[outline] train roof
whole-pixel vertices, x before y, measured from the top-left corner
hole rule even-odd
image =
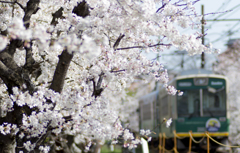
[[[176,78],[176,80],[188,78],[199,77],[208,77],[221,78],[226,79],[226,77],[222,75],[213,73],[214,72],[209,70],[203,69],[191,69],[193,70],[189,70],[183,71],[180,73],[179,74]]]
[[[147,94],[148,95],[145,95],[139,98],[140,100],[144,100],[144,102],[142,103],[146,104],[150,103],[155,100],[157,99],[157,97],[159,90],[156,90],[152,92]]]
[[[181,73],[177,76],[187,75],[200,74],[213,74],[213,72],[209,70],[203,69],[190,69],[192,70],[188,70],[180,72]]]

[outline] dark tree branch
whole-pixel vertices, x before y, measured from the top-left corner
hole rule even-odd
[[[203,34],[205,35],[201,35],[195,38],[197,39],[201,38],[207,35],[207,33]]]
[[[101,87],[102,82],[104,73],[102,72],[99,77],[96,88],[98,91]]]
[[[19,74],[20,76],[21,72],[21,68],[17,65],[12,56],[5,51],[1,51],[3,52],[0,52],[0,62],[1,60],[3,64],[4,62],[4,65],[13,71]]]
[[[68,53],[65,49],[59,57],[59,61],[54,74],[53,80],[50,86],[50,89],[52,89],[57,92],[61,92],[63,88],[64,82],[67,72],[68,68],[73,57],[73,55]],[[79,16],[84,17],[90,15],[89,7],[85,0],[84,1],[80,3],[76,6],[74,8],[72,12]],[[61,7],[57,12],[53,14],[53,19],[55,14],[56,17],[61,15]]]
[[[120,42],[125,35],[120,33],[120,34],[113,46],[113,47],[115,51],[118,46],[119,46]]]
[[[157,13],[166,6],[167,3],[165,3],[159,8],[158,9],[156,12]]]
[[[59,60],[56,68],[54,74],[52,82],[50,86],[50,89],[54,90],[55,92],[59,92],[59,94],[62,90],[64,85],[64,81],[66,77],[68,68],[73,57],[73,54],[70,54],[66,51],[68,50],[64,50],[60,56],[59,54]],[[85,17],[89,15],[90,13],[88,4],[84,1],[78,4],[78,6],[74,7],[73,11],[71,11],[79,16],[84,17]],[[48,125],[47,133],[42,135],[37,141],[36,149],[41,143],[43,143],[43,139],[44,141],[51,133],[51,129],[50,125],[51,121],[50,122]],[[51,24],[54,25],[58,24],[56,23],[56,19],[59,18],[61,18],[62,14],[62,10],[61,7],[58,11],[53,14],[52,13],[53,17]]]
[[[116,71],[114,70],[109,71],[112,73],[124,72],[126,70],[124,69],[122,70],[117,70]]]
[[[32,45],[31,43],[30,47],[25,47],[26,53],[26,62],[22,69],[20,68],[21,71],[18,70],[18,67],[14,67],[15,62],[13,65],[7,64],[12,61],[9,60],[12,54],[13,55],[14,55],[16,48],[13,42],[12,43],[11,54],[8,54],[7,58],[1,59],[1,54],[3,53],[0,53],[0,62],[2,62],[2,66],[7,66],[2,68],[8,68],[13,71],[18,73],[15,74],[20,74],[20,77],[27,86],[29,91],[32,90],[34,91],[34,87],[31,83],[29,78],[30,72],[31,74],[34,68],[32,67],[36,64],[34,59],[32,56]],[[65,49],[60,56],[59,54],[59,60],[56,68],[54,74],[50,88],[56,92],[61,92],[63,88],[64,84],[64,80],[65,80],[70,63],[73,57],[73,54],[68,53]],[[27,30],[28,29],[30,25],[30,20],[31,16],[37,12],[39,8],[38,8],[40,0],[29,0],[26,7],[24,10],[25,14],[23,18],[24,24]],[[90,13],[88,4],[84,1],[80,3],[74,8],[73,13],[77,14],[78,16],[85,17],[89,15]],[[36,150],[40,144],[44,143],[44,141],[51,133],[52,128],[51,125],[51,121],[49,121],[47,129],[47,133],[42,135],[40,138],[30,138],[31,142],[35,142],[37,143]],[[56,25],[57,19],[62,17],[62,13],[63,9],[60,8],[57,12],[53,14],[53,18],[51,23],[52,25]],[[23,145],[23,141],[19,139],[17,139],[17,146],[21,146]],[[102,83],[102,78],[100,77],[98,82]],[[8,80],[7,75],[3,77],[6,80]],[[19,152],[20,151],[18,147],[16,147],[17,152]],[[20,115],[19,121],[21,121],[22,115]],[[17,108],[14,112],[18,110],[21,110]],[[7,53],[8,49],[6,49],[6,55]]]
[[[111,42],[109,37],[105,32],[104,35],[108,38],[109,44],[110,48],[111,46]]]
[[[58,22],[57,19],[59,18],[63,18],[62,14],[63,15],[62,10],[63,12],[63,10],[62,6],[61,8],[59,8],[56,12],[52,14],[53,18],[52,17],[51,25],[52,25],[56,26]]]
[[[0,1],[2,3],[7,3],[14,4],[16,2],[4,1]]]
[[[60,93],[62,90],[64,85],[64,81],[67,73],[68,68],[73,57],[73,55],[68,53],[67,50],[64,50],[60,56],[59,55],[59,60],[56,68],[52,82],[50,86],[50,90],[51,89],[55,91]]]
[[[7,67],[6,66],[3,62],[0,61],[0,73],[1,71],[0,76],[1,78],[4,82],[8,89],[8,93],[10,94],[14,93],[12,91],[12,87],[16,86],[20,87],[23,83],[23,80],[20,75],[16,73]]]
[[[9,45],[7,49],[8,49],[8,52],[12,57],[16,51],[16,48],[18,48],[22,47],[23,42],[21,42],[23,41],[18,39],[15,39],[11,40]]]
[[[75,13],[75,14],[84,18],[88,16],[89,15],[90,15],[89,7],[85,0],[81,1],[83,2],[78,3],[78,5],[74,7],[73,11],[71,12],[74,13]]]
[[[85,108],[92,105],[92,100],[91,102],[83,106],[83,108]],[[82,108],[81,113],[83,110]]]
[[[14,3],[18,4],[24,11],[24,7],[18,2],[16,1],[18,0],[13,1],[15,2],[7,1],[0,1],[1,3],[5,3],[16,4]]]
[[[30,19],[33,14],[37,14],[35,13],[39,10],[39,6],[38,8],[40,1],[41,0],[29,0],[27,3],[27,5],[25,9],[23,10],[25,10],[25,14],[23,18],[24,24],[24,25],[26,28],[27,29],[29,28],[30,24]]]
[[[40,65],[40,63],[36,63],[36,62],[33,57],[32,52],[32,41],[30,44],[30,47],[25,47],[26,53],[25,61],[25,65],[23,67],[25,71],[25,74],[27,74],[25,78],[28,80],[30,80],[29,76],[31,73],[33,78],[34,76],[36,80],[41,74],[42,72]]]
[[[35,62],[35,61],[32,55],[32,43],[30,43],[30,47],[25,47],[26,52],[25,63],[24,68],[31,69],[31,67]]]
[[[24,26],[28,29],[30,25],[30,19],[32,15],[33,14],[34,14],[38,11],[39,7],[38,8],[40,1],[41,0],[30,0],[27,2],[27,6],[25,8],[16,0],[14,2],[4,1],[0,1],[0,2],[5,3],[17,4],[23,9],[25,13],[23,18]],[[18,48],[22,46],[23,44],[24,43],[20,40],[16,39],[12,40],[11,40],[9,45],[8,52],[11,56],[13,56],[16,50],[16,48]]]
[[[21,8],[22,9],[24,10],[25,8],[18,2],[16,1],[18,0],[15,0],[15,3],[19,5]]]
[[[1,78],[3,79],[5,83],[8,87],[9,94],[13,93],[11,88],[15,86],[20,87],[24,84],[28,87],[27,88],[23,90],[29,90],[30,95],[31,94],[34,92],[35,88],[35,87],[31,81],[29,77],[29,72],[25,69],[18,66],[14,60],[12,56],[5,51],[4,51],[0,53],[1,68],[4,68],[5,68],[5,71],[2,69],[1,74],[2,75]],[[2,73],[5,72],[10,76],[8,77],[6,76]]]
[[[64,82],[67,72],[68,68],[73,57],[73,55],[68,53],[65,49],[59,57],[59,61],[56,69],[54,75],[52,83],[50,86],[50,89],[52,89],[57,92],[61,92],[63,88]],[[89,7],[87,3],[86,4],[85,0],[84,0],[76,6],[74,8],[72,12],[79,16],[84,17],[90,15]],[[62,12],[61,7],[57,12],[53,14],[53,19],[55,16],[55,18],[60,17]],[[55,19],[51,20],[53,21]]]
[[[172,44],[167,44],[159,43],[157,44],[145,46],[134,46],[130,47],[118,48],[115,50],[124,50],[138,48],[147,48],[159,46],[163,45],[164,46],[172,46]]]
[[[93,91],[92,96],[96,96],[94,97],[96,98],[101,95],[101,94],[104,89],[102,88],[101,87],[102,82],[104,74],[103,71],[99,76],[97,84],[96,83],[94,79],[94,78],[90,80],[93,82]]]
[[[28,70],[24,69],[22,71],[22,77],[26,86],[27,86],[27,88],[23,90],[28,90],[31,95],[35,92],[36,88],[35,90],[35,86],[32,82],[29,76],[29,74]]]

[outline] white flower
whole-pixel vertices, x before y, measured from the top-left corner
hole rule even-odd
[[[173,86],[169,86],[171,85],[167,86],[166,91],[167,89],[168,94],[175,95],[177,92],[176,88]]]
[[[0,36],[0,52],[1,50],[2,52],[3,48],[4,50],[7,45],[8,41],[7,37]]]
[[[183,94],[182,90],[181,92],[178,93],[178,96],[182,96]]]
[[[40,146],[39,149],[40,150],[44,153],[48,153],[50,151],[50,147],[48,146],[42,147],[44,146]]]
[[[23,143],[23,147],[24,146],[26,150],[30,151],[34,149],[35,145],[36,144],[31,144],[31,142],[29,141],[25,142],[27,143]]]
[[[19,137],[22,139],[25,135],[22,131],[20,135],[19,133]]]
[[[145,135],[145,130],[143,129],[141,129],[140,132],[141,135]]]
[[[0,36],[0,51],[5,49],[10,40],[19,39],[24,42],[24,47],[32,47],[32,55],[37,64],[39,62],[42,73],[36,80],[30,74],[31,82],[37,86],[37,91],[32,95],[16,87],[13,88],[13,94],[9,96],[6,88],[4,84],[0,82],[1,107],[6,115],[10,111],[15,111],[12,104],[16,104],[20,107],[25,106],[38,111],[31,114],[22,114],[22,124],[17,126],[6,123],[0,125],[0,132],[3,134],[16,134],[20,127],[19,139],[25,137],[29,140],[33,137],[39,137],[43,135],[47,132],[49,126],[54,127],[51,132],[58,134],[62,132],[63,128],[66,134],[77,135],[81,132],[81,137],[76,141],[80,143],[90,142],[94,139],[109,140],[117,140],[121,134],[126,141],[124,145],[130,148],[134,148],[138,142],[130,131],[122,126],[120,122],[127,122],[138,107],[135,97],[128,96],[126,88],[130,86],[134,81],[135,76],[146,75],[162,82],[169,94],[176,94],[177,90],[172,86],[168,85],[169,77],[166,69],[165,71],[162,63],[156,61],[158,60],[149,60],[142,52],[149,47],[149,52],[161,52],[168,49],[173,46],[179,49],[188,51],[192,55],[200,53],[204,51],[211,51],[211,47],[205,47],[198,38],[198,34],[181,34],[179,28],[197,24],[196,19],[198,17],[192,9],[192,3],[186,4],[191,8],[185,7],[181,7],[176,3],[169,0],[144,0],[140,1],[124,0],[119,1],[106,0],[102,1],[96,0],[88,0],[88,3],[91,8],[91,15],[83,18],[72,13],[73,8],[77,5],[77,0],[62,0],[58,1],[54,0],[42,0],[40,4],[41,9],[31,17],[30,26],[26,29],[21,16],[24,16],[24,12],[17,6],[13,13],[10,4],[6,4],[1,11],[1,16],[0,29],[5,28],[8,32],[7,36]],[[65,49],[74,56],[66,74],[63,90],[58,93],[49,90],[49,86],[53,78],[61,53]],[[25,63],[25,51],[17,49],[13,59],[21,68]],[[57,19],[58,23],[56,26],[51,25],[52,16],[60,7],[64,8],[62,12],[64,17]],[[119,43],[118,50],[114,50],[113,47],[120,33],[124,33],[125,37]],[[30,151],[36,146],[29,141],[23,142],[25,148]],[[100,96],[96,98],[91,94],[98,93],[97,88],[104,89]],[[143,136],[152,134],[150,130],[139,130]],[[156,14],[156,7],[159,7],[158,3],[163,1],[165,3]],[[41,146],[39,149],[45,152],[49,151],[48,147]],[[171,123],[171,118],[166,123],[168,128]],[[157,43],[170,43],[165,45],[160,45]],[[71,116],[71,119],[65,118],[67,116]],[[65,62],[60,64],[67,66]],[[89,149],[91,144],[85,147]],[[22,5],[27,5],[24,1]],[[147,83],[149,79],[144,79]],[[23,89],[27,88],[23,84]]]
[[[148,128],[148,131],[147,129],[145,134],[147,135],[151,134],[151,132]]]
[[[169,128],[172,122],[172,118],[171,118],[167,120],[166,123],[166,127]]]
[[[119,143],[117,142],[119,141],[115,140],[110,143],[113,145]]]
[[[4,132],[4,128],[1,124],[0,126],[0,132],[5,135],[7,134]]]
[[[152,139],[152,137],[149,137],[147,141],[150,142]]]

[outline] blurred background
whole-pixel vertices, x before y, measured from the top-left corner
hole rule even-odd
[[[202,56],[200,55],[189,56],[186,51],[182,51],[172,48],[160,53],[150,53],[147,55],[149,59],[155,59],[158,57],[159,62],[163,64],[168,70],[170,80],[174,78],[184,71],[195,69],[204,69],[204,72],[215,74],[219,74],[227,78],[226,92],[221,94],[226,94],[226,100],[227,106],[226,110],[228,114],[227,121],[229,118],[229,134],[223,143],[221,136],[215,137],[222,143],[231,146],[240,146],[240,100],[239,92],[240,88],[240,31],[240,0],[200,0],[194,5],[196,10],[199,15],[204,14],[204,19],[206,23],[204,27],[204,34],[206,34],[204,38],[204,44],[207,45],[212,42],[213,48],[220,49],[220,53],[210,54],[204,54],[204,62],[202,66]],[[145,79],[152,80],[144,76],[140,76],[136,80],[136,82],[132,84],[129,90],[134,92],[136,97],[140,98],[140,106],[137,112],[133,114],[126,126],[131,128],[137,134],[141,128],[141,124],[151,118],[159,118],[155,114],[163,112],[161,106],[158,110],[154,108],[162,105],[165,113],[167,107],[166,103],[157,105],[157,101],[164,100],[164,99],[159,98],[161,91],[161,85],[155,81],[151,81],[147,84],[139,84],[138,79]],[[150,149],[150,152],[162,152],[158,149],[160,142],[162,146],[163,138],[155,137],[149,145],[156,149]],[[158,133],[161,131],[151,122],[146,122],[145,126]],[[218,152],[240,152],[239,147],[232,149],[226,147]],[[129,151],[121,148],[115,150],[121,152],[144,152],[139,146],[138,149]],[[202,147],[206,149],[196,152],[206,152],[207,139],[203,139]],[[217,118],[216,124],[219,119],[222,124],[224,118],[213,116],[210,111],[210,118]],[[190,116],[186,118],[178,118],[178,122],[182,122],[182,119],[189,120],[194,118]],[[113,152],[114,150],[109,148],[101,152]],[[182,30],[181,33],[190,33],[192,30]],[[217,95],[215,90],[213,93],[208,92],[213,95]],[[148,110],[147,104],[152,103]],[[169,134],[173,142],[174,137]],[[145,110],[140,110],[142,105]],[[199,29],[199,33],[202,33],[202,29]],[[217,152],[216,148],[215,150],[210,152]],[[168,98],[167,102],[172,98]],[[141,112],[142,116],[143,120],[141,120]],[[203,130],[207,130],[203,126]],[[185,151],[186,152],[192,152],[190,151]],[[196,139],[200,141],[197,137]]]
[[[197,12],[200,16],[202,13],[202,5],[204,8],[204,17],[206,24],[204,27],[204,33],[206,34],[204,42],[205,45],[212,43],[213,47],[220,50],[220,54],[227,50],[228,42],[233,43],[232,39],[236,39],[240,38],[239,34],[240,24],[240,0],[201,0],[194,5]],[[176,49],[172,48],[160,54],[159,61],[165,63],[166,68],[168,68],[168,71],[177,72],[183,70],[197,68],[201,68],[201,56],[199,55],[192,56],[188,56],[186,52],[179,51]],[[218,54],[205,54],[205,68],[211,70],[213,64],[218,61]],[[151,53],[153,54],[149,54],[149,58],[152,59],[156,58],[157,54]],[[186,33],[191,32],[191,30],[182,30],[182,33]],[[174,62],[174,64],[170,63],[171,60],[178,61],[178,63]],[[201,29],[199,29],[199,33],[202,33]]]

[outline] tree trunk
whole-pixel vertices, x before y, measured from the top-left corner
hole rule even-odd
[[[2,135],[1,133],[0,138],[1,136],[0,143],[0,152],[3,153],[15,153],[15,149],[16,145],[15,140],[15,136],[7,135]]]
[[[96,140],[96,145],[94,146],[95,148],[94,149],[94,153],[100,153],[101,151],[101,149],[102,145],[100,140]]]

